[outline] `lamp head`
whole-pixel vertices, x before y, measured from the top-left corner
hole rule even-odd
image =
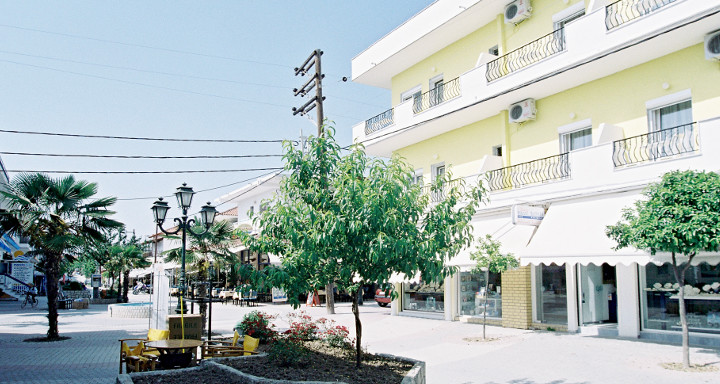
[[[210,228],[212,225],[217,212],[216,208],[209,203],[211,202],[207,202],[206,205],[202,206],[200,213],[201,217],[201,222],[206,228]]]
[[[183,183],[182,186],[178,187],[175,193],[180,209],[187,210],[190,208],[193,196],[195,193],[192,188],[193,187],[188,187],[186,183]]]
[[[162,196],[153,204],[152,209],[155,222],[159,225],[162,225],[166,217],[167,213],[170,208],[167,202],[163,201]]]

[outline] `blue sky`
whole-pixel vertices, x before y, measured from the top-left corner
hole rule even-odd
[[[341,81],[342,76],[350,77],[351,58],[432,2],[428,0],[314,1],[66,1],[58,2],[1,0],[0,11],[0,130],[143,137],[270,140],[298,138],[301,128],[307,135],[316,131],[308,119],[292,115],[291,108],[305,101],[292,96],[292,88],[302,85],[304,78],[295,77],[292,68],[301,64],[316,47],[322,49],[326,117],[334,121],[341,144],[351,143],[351,126],[391,107],[389,91]],[[279,143],[187,143],[94,139],[0,133],[0,152],[67,154],[181,156],[194,155],[281,155],[282,149]],[[157,196],[170,195],[184,181],[199,191],[258,177],[266,172],[133,175],[76,174],[77,178],[99,183],[99,196],[118,196],[117,219],[142,236],[154,231],[150,207]],[[129,171],[160,171],[236,169],[281,167],[280,158],[214,159],[98,159],[0,154],[8,170]],[[197,194],[193,208],[243,185],[239,184]],[[174,207],[169,216],[176,217],[180,211]]]

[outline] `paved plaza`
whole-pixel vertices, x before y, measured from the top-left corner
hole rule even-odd
[[[680,361],[680,346],[552,332],[527,331],[494,327],[487,327],[488,336],[498,339],[490,342],[472,342],[465,339],[481,337],[483,328],[478,325],[401,316],[390,316],[390,310],[367,302],[361,309],[363,324],[363,343],[370,352],[381,352],[405,356],[426,361],[428,383],[566,384],[575,383],[720,383],[720,372],[690,373],[671,371],[661,368],[659,363]],[[60,310],[60,333],[72,339],[51,343],[29,343],[22,340],[43,335],[47,331],[46,307],[42,301],[38,309],[21,309],[19,302],[0,302],[0,383],[114,383],[118,370],[119,338],[146,335],[149,319],[109,318],[106,305],[93,305],[87,310]],[[253,308],[215,304],[213,308],[213,332],[230,335],[236,322],[254,308],[279,315],[275,325],[285,327],[285,314],[292,310],[289,306],[268,304]],[[315,318],[326,317],[348,327],[354,335],[354,322],[349,303],[338,303],[336,315],[326,315],[324,307],[302,308]],[[720,366],[720,351],[715,349],[691,348],[692,363]],[[132,296],[131,301],[149,301],[148,295]]]

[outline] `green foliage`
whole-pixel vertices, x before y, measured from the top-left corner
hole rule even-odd
[[[637,201],[633,207],[624,210],[622,220],[615,225],[607,227],[606,234],[617,242],[616,250],[630,246],[653,253],[660,252],[667,252],[684,255],[688,257],[693,256],[700,251],[717,251],[720,243],[720,176],[714,172],[674,171],[665,174],[660,182],[649,185],[643,192],[645,199]]]
[[[275,319],[275,316],[260,311],[254,310],[244,316],[244,317],[237,327],[242,330],[244,334],[260,339],[260,343],[266,343],[276,338],[277,334],[274,328],[274,324],[270,323]]]
[[[301,368],[307,365],[307,359],[308,351],[299,340],[287,337],[275,339],[268,350],[268,359],[274,364],[281,367],[290,367]]]
[[[470,258],[477,263],[473,271],[475,273],[479,273],[486,270],[493,273],[501,273],[509,269],[516,268],[519,264],[517,259],[511,254],[503,254],[500,250],[501,243],[493,239],[491,235],[487,235],[483,238],[478,238],[479,243],[476,251],[470,254]]]
[[[76,281],[72,281],[65,285],[63,285],[63,290],[83,290],[84,286],[80,283]]]

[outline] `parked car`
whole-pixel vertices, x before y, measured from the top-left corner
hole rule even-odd
[[[388,290],[387,295],[384,290],[380,289],[377,289],[375,293],[375,300],[378,304],[378,305],[382,307],[386,307],[390,304],[391,300],[390,293]]]

